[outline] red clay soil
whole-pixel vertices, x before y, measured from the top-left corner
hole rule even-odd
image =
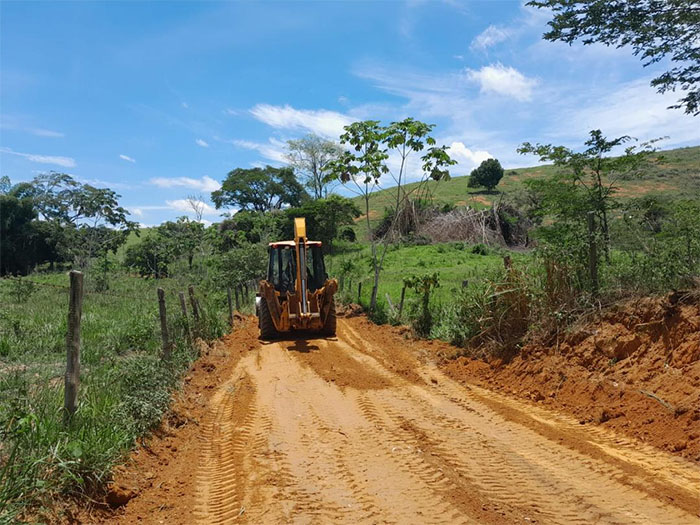
[[[339,523],[419,522],[454,523],[460,516],[473,523],[586,523],[595,522],[683,523],[698,521],[698,466],[623,437],[628,435],[697,463],[700,457],[700,306],[672,298],[638,301],[608,312],[597,321],[575,330],[558,345],[529,345],[509,363],[445,358],[460,351],[446,343],[411,339],[409,328],[376,325],[348,311],[339,321],[338,338],[302,338],[260,343],[255,319],[243,319],[228,336],[202,351],[159,431],[133,452],[124,466],[116,470],[106,503],[78,509],[73,504],[50,522],[188,525],[192,523],[279,523],[302,522]]]
[[[257,345],[257,324],[249,319],[238,318],[233,331],[211,346],[201,344],[201,355],[184,379],[184,389],[174,397],[172,408],[158,430],[132,452],[125,464],[116,468],[104,503],[76,510],[73,503],[61,511],[54,509],[54,523],[96,523],[119,518],[121,507],[138,495],[138,508],[143,510],[143,516],[137,512],[123,523],[148,521],[150,511],[160,508],[159,519],[166,519],[160,523],[174,523],[182,507],[176,509],[167,501],[178,500],[185,508],[193,505],[196,468],[199,455],[201,424],[208,410],[210,400],[219,386],[225,383],[241,357]]]
[[[573,415],[584,425],[598,425],[636,438],[651,445],[700,463],[700,306],[697,299],[679,300],[679,296],[671,295],[662,299],[647,298],[628,303],[607,312],[598,320],[574,330],[558,345],[529,344],[510,362],[495,360],[489,362],[463,357],[443,362],[442,368],[449,376],[463,383],[473,383]],[[442,348],[442,356],[449,354],[451,348]]]

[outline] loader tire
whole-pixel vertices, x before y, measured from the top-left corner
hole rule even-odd
[[[322,335],[327,336],[335,336],[336,334],[337,319],[335,301],[333,297],[330,300],[330,306],[329,311],[322,330],[321,331]]]
[[[278,337],[278,333],[273,322],[271,314],[266,300],[263,297],[260,302],[259,313],[258,311],[259,319],[260,339],[270,340]]]

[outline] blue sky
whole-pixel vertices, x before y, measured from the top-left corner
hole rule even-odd
[[[679,94],[658,95],[648,83],[667,63],[644,68],[629,50],[545,42],[541,39],[549,15],[514,1],[449,1],[397,2],[70,2],[1,2],[0,7],[0,173],[17,182],[50,170],[66,172],[83,181],[116,189],[135,220],[149,226],[188,213],[185,197],[200,194],[206,202],[205,219],[215,222],[222,210],[214,210],[207,197],[231,169],[281,161],[285,141],[312,132],[336,139],[345,124],[360,119],[396,120],[409,116],[437,125],[434,133],[459,162],[452,175],[465,175],[485,157],[498,157],[506,168],[536,164],[536,159],[519,156],[514,150],[523,140],[578,146],[591,128],[599,128],[609,136],[628,134],[643,140],[668,135],[661,148],[700,144],[699,120],[667,108]]]

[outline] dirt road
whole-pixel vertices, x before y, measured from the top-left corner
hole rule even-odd
[[[455,523],[700,523],[700,470],[696,465],[634,441],[584,426],[569,418],[474,386],[459,386],[400,340],[359,319],[340,319],[338,338],[256,343],[252,327],[237,337],[246,339],[247,349],[220,356],[210,380],[220,382],[214,388],[199,376],[200,388],[192,397],[190,409],[202,408],[201,420],[170,433],[146,458],[136,458],[132,470],[149,482],[113,521],[124,523]]]

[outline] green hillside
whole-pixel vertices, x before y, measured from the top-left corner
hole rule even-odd
[[[618,196],[623,199],[658,193],[674,196],[696,196],[700,199],[700,145],[658,152],[662,159],[654,160],[641,178],[620,181]],[[489,193],[481,189],[467,187],[469,176],[454,177],[448,181],[437,183],[429,182],[435,204],[451,204],[457,206],[470,206],[474,208],[490,207],[494,200],[523,188],[526,180],[553,174],[555,170],[554,166],[548,165],[507,170],[495,192]],[[395,197],[392,187],[373,193],[370,202],[370,218],[375,221],[382,217],[384,208],[391,205]],[[361,198],[356,198],[356,204],[364,211],[364,203]],[[406,186],[408,190],[416,186],[415,182]]]

